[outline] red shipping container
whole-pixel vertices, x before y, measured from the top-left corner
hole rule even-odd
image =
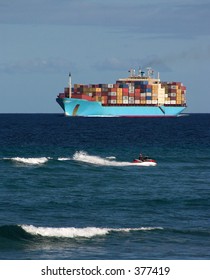
[[[124,96],[128,96],[130,94],[127,92],[123,92],[122,95]]]
[[[101,96],[107,97],[106,96],[109,94],[106,92],[101,92]]]
[[[125,94],[123,93],[128,93],[129,88],[128,90],[128,88],[122,88],[122,93]]]
[[[138,93],[139,92],[135,92],[135,98],[140,98],[140,92]]]
[[[63,93],[59,93],[58,97],[61,98],[65,98],[65,94]]]
[[[117,99],[116,96],[108,96],[108,99],[111,100],[116,100]]]

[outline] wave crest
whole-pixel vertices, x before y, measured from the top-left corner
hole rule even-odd
[[[16,157],[11,158],[9,159],[15,162],[29,165],[38,165],[46,163],[46,162],[50,159],[46,157],[32,158]]]
[[[42,227],[36,227],[32,225],[23,225],[20,227],[26,231],[26,232],[31,234],[34,235],[39,235],[45,237],[57,237],[70,238],[81,237],[90,238],[96,236],[100,236],[108,234],[111,232],[121,232],[140,231],[146,231],[162,229],[164,228],[159,227],[150,227],[130,228],[117,228],[119,229],[113,228],[106,228],[88,227],[82,228],[68,227],[64,228]]]

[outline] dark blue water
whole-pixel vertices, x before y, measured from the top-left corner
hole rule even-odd
[[[193,114],[185,117],[162,119],[84,118],[68,118],[58,114],[0,114],[0,259],[210,259],[210,114]],[[146,167],[133,165],[131,161],[141,152],[157,160],[157,166]]]

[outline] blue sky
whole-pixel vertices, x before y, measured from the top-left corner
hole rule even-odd
[[[210,93],[208,81],[210,76],[210,16],[210,1],[204,0],[125,0],[10,0],[0,0],[0,93],[1,97],[0,108],[0,113],[62,113],[61,109],[55,101],[56,96],[68,84],[68,74],[71,70],[73,83],[114,83],[118,78],[127,77],[129,68],[151,67],[160,74],[161,79],[165,81],[182,81],[187,87],[188,112],[197,113],[210,113]]]

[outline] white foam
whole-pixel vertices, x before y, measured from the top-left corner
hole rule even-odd
[[[126,162],[121,162],[113,160],[112,161],[113,157],[109,158],[103,158],[99,156],[88,155],[87,153],[83,151],[79,151],[74,154],[73,157],[74,160],[92,164],[96,165],[105,166],[154,166],[157,164],[154,162],[144,162],[140,163]]]
[[[72,159],[70,158],[61,158],[61,157],[57,159],[60,161],[67,161]]]
[[[12,161],[24,164],[33,165],[38,165],[46,163],[46,162],[50,159],[46,157],[32,158],[28,158],[18,157],[14,157],[9,159],[12,160]]]
[[[21,225],[22,228],[27,232],[33,235],[39,235],[45,237],[57,237],[70,238],[81,237],[90,238],[95,236],[104,235],[105,235],[111,232],[120,232],[141,231],[148,231],[155,230],[159,229],[160,230],[164,228],[160,227],[150,227],[130,228],[117,228],[119,229],[113,228],[106,228],[88,227],[82,228],[68,227],[64,228],[64,227],[59,228],[47,227],[36,227],[32,225]]]
[[[116,159],[116,157],[114,156],[109,156],[105,158],[111,160]]]

